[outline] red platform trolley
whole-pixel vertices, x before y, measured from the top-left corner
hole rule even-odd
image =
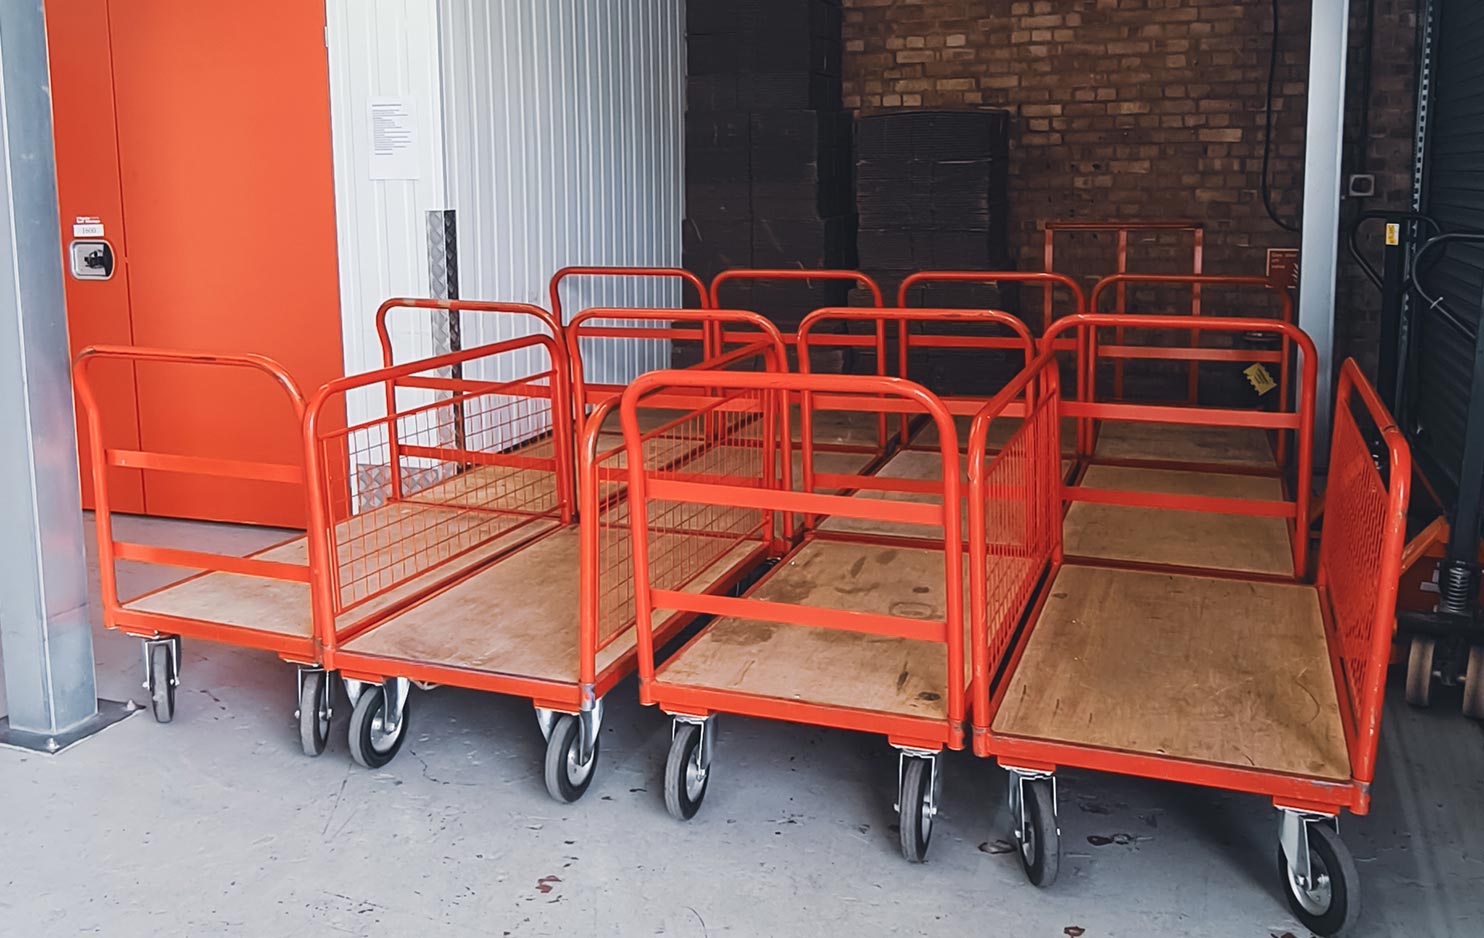
[[[1342,809],[1364,814],[1368,809],[1407,505],[1411,461],[1403,437],[1352,361],[1342,368],[1328,479],[1333,508],[1326,515],[1315,578],[1308,577],[1306,500],[1311,451],[1315,358],[1310,340],[1288,324],[1232,319],[1201,328],[1278,329],[1291,340],[1302,358],[1296,413],[1063,400],[1051,348],[975,418],[970,444],[970,599],[974,750],[1007,768],[1019,855],[1032,883],[1050,885],[1060,864],[1054,771],[1064,766],[1171,780],[1268,796],[1280,810],[1278,868],[1291,908],[1309,928],[1330,935],[1354,921],[1360,905],[1356,870],[1333,821]],[[1294,434],[1297,477],[1292,500],[1055,484],[1057,417],[1063,413],[1081,418],[1264,429]],[[1282,519],[1291,536],[1291,559],[1285,572],[1215,569],[1207,556],[1188,563],[1066,555],[1064,502],[1123,505],[1154,514],[1207,514]],[[1085,350],[1093,329],[1118,325],[1190,330],[1189,319],[1089,316],[1061,323]],[[1011,403],[1028,400],[1032,415],[998,453],[987,445],[991,424]],[[1133,524],[1126,537],[1146,537],[1150,532]]]

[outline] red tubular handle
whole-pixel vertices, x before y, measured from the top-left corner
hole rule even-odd
[[[394,363],[391,341],[387,326],[387,319],[391,311],[398,309],[418,309],[445,310],[451,312],[474,312],[525,315],[537,319],[548,331],[551,336],[561,341],[563,330],[557,318],[543,308],[530,304],[450,299],[393,297],[383,302],[376,312],[376,328],[383,355],[383,367],[392,367]]]
[[[696,292],[701,309],[711,307],[706,285],[694,274],[681,268],[651,267],[572,266],[559,269],[552,277],[549,287],[551,310],[558,322],[564,320],[560,296],[561,281],[575,277],[625,277],[655,279],[678,279],[692,287]]]
[[[724,283],[741,280],[757,281],[764,280],[809,281],[814,280],[854,282],[868,290],[872,295],[874,307],[884,307],[883,292],[873,278],[859,271],[838,269],[784,269],[735,269],[723,271],[713,278],[710,289],[710,302],[712,307],[720,308],[719,289]]]
[[[1209,286],[1253,287],[1266,289],[1280,298],[1282,305],[1282,320],[1289,323],[1293,321],[1291,296],[1287,290],[1262,277],[1202,274],[1134,274],[1124,273],[1106,276],[1095,284],[1089,299],[1088,312],[1097,312],[1101,297],[1108,288],[1120,285],[1172,285],[1198,287]],[[1211,321],[1203,317],[1203,322]]]

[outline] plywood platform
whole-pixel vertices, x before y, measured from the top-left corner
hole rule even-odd
[[[1350,778],[1348,756],[1316,590],[1312,587],[1068,566],[1060,569],[992,725],[997,734],[1080,744],[1335,780]]]
[[[946,718],[946,648],[944,644],[727,617],[711,622],[696,641],[663,665],[658,678],[669,683],[735,691],[783,699],[939,719]],[[942,552],[815,539],[807,543],[749,594],[764,600],[929,619],[945,616],[944,558]]]
[[[1292,548],[1286,519],[1075,502],[1069,506],[1064,523],[1064,552],[1069,556],[1207,568],[1289,576],[1293,575]],[[1274,477],[1093,465],[1083,475],[1082,484],[1092,488],[1275,501],[1283,500],[1282,483]]]
[[[533,543],[421,603],[395,615],[344,645],[345,651],[403,661],[441,665],[550,681],[575,682],[579,677],[579,532],[569,527]],[[699,593],[746,556],[750,546],[737,547],[685,587]],[[600,652],[596,663],[599,673],[635,646],[635,633],[631,627]],[[656,622],[667,616],[656,612]]]
[[[934,525],[929,526],[837,516],[825,519],[818,527],[822,531],[865,533],[900,537],[943,538],[942,526]],[[935,452],[915,450],[903,450],[894,455],[874,475],[880,478],[925,481],[942,481],[943,456]],[[854,494],[857,498],[941,505],[942,500],[940,495],[863,490]],[[966,461],[961,459],[961,482],[967,486]],[[967,525],[967,504],[964,505],[963,524]]]
[[[1023,423],[1022,418],[1006,416],[992,420],[986,439],[986,445],[989,450],[997,451],[1003,448]],[[938,446],[939,436],[936,422],[928,421],[919,428],[911,438],[911,445],[915,448],[930,448]],[[1074,453],[1076,446],[1076,420],[1063,417],[1060,421],[1059,443],[1062,453]],[[959,448],[966,449],[969,440],[973,418],[956,414],[954,418]]]
[[[817,409],[812,413],[812,427],[814,443],[820,444],[849,445],[870,448],[879,446],[879,414],[866,412],[821,410]],[[802,424],[799,405],[791,407],[790,422],[790,431],[795,442],[802,440]],[[888,432],[899,431],[899,420],[893,416],[888,422]]]
[[[342,614],[341,625],[372,615],[418,591],[462,573],[518,543],[556,527],[555,519],[539,519],[512,530],[522,517],[467,509],[509,498],[507,485],[547,484],[554,494],[553,474],[505,467],[478,467],[416,493],[408,500],[379,507],[348,518],[335,527],[343,602],[354,603],[404,577],[408,582]],[[308,636],[313,632],[308,584],[219,572],[206,572],[124,603],[124,609],[202,620],[287,635]],[[307,539],[300,537],[252,555],[255,559],[302,565],[307,563]]]
[[[1103,421],[1098,434],[1095,456],[1106,459],[1149,460],[1184,463],[1276,468],[1275,457],[1266,431],[1254,428],[1234,427],[1211,427],[1118,421]]]

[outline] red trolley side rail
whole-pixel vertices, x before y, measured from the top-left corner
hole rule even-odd
[[[831,322],[874,321],[879,334],[884,333],[886,322],[897,323],[897,377],[909,378],[909,356],[913,348],[1019,351],[1027,364],[1035,356],[1035,341],[1026,325],[1016,317],[1002,311],[931,308],[880,309],[837,307],[815,310],[799,326],[800,372],[808,373],[807,350],[814,344],[836,345],[867,337],[816,332],[822,324]],[[1007,329],[1012,336],[933,334],[911,331],[912,323],[933,324],[993,325]],[[811,431],[812,411],[820,407],[821,401],[806,393],[803,397],[801,420],[804,425],[802,437],[805,448],[804,463],[807,468],[813,463]],[[900,413],[899,442],[905,447],[910,441],[910,412],[901,406],[889,407],[884,400],[880,418],[881,446],[887,445],[887,412],[894,409]],[[972,416],[983,402],[979,399],[940,397],[940,401],[952,415]],[[806,489],[810,488],[806,467]],[[884,367],[878,366],[879,373],[885,374]]]
[[[1061,561],[1062,545],[1059,420],[1060,376],[1054,349],[1046,349],[974,416],[968,443],[968,513],[971,686],[976,752],[981,731],[979,714],[988,713],[991,681],[1024,612],[1047,570]],[[993,420],[1022,417],[1006,445],[991,454],[987,438]]]
[[[1337,393],[1328,478],[1329,501],[1321,532],[1317,585],[1327,611],[1326,623],[1337,680],[1346,691],[1341,701],[1352,765],[1363,812],[1374,772],[1387,669],[1395,625],[1396,597],[1406,539],[1406,524],[1412,474],[1410,448],[1391,414],[1352,358],[1343,363]],[[1354,413],[1358,405],[1374,425],[1385,447],[1384,480]]]
[[[1315,389],[1317,385],[1317,355],[1311,339],[1294,325],[1275,320],[1219,318],[1196,324],[1191,317],[1089,314],[1058,320],[1043,339],[1043,349],[1054,348],[1055,337],[1074,328],[1081,333],[1078,343],[1090,360],[1112,348],[1118,353],[1153,353],[1150,357],[1225,361],[1250,353],[1233,349],[1097,346],[1096,331],[1103,328],[1138,327],[1170,330],[1273,334],[1298,349],[1302,361],[1296,410],[1280,412],[1192,406],[1096,401],[1089,384],[1076,401],[1061,401],[1060,413],[1083,420],[1116,420],[1193,426],[1249,428],[1295,434],[1299,444],[1293,502],[1278,502],[1086,488],[1081,486],[1063,486],[1066,501],[1085,500],[1111,504],[1182,510],[1283,517],[1289,521],[1295,576],[1303,577],[1307,568],[1308,539],[1305,535],[1312,484]],[[1087,380],[1088,368],[1078,370],[1079,379]]]
[[[870,276],[859,271],[839,269],[748,269],[724,270],[713,277],[710,288],[710,303],[713,308],[721,308],[720,295],[721,287],[728,283],[771,281],[804,282],[816,281],[853,283],[867,291],[871,297],[873,307],[880,308],[885,305],[883,292],[877,282]],[[879,362],[885,360],[885,336],[883,328],[877,332],[875,347]],[[785,341],[793,345],[797,340],[796,334],[785,335]],[[870,343],[841,343],[845,345],[864,346]]]
[[[91,365],[105,359],[142,363],[163,363],[257,371],[281,386],[296,420],[302,419],[306,407],[302,393],[282,365],[261,355],[196,352],[144,347],[92,345],[80,351],[73,365],[75,392],[83,410],[90,453],[104,620],[107,626],[141,638],[176,635],[268,650],[294,662],[310,664],[320,661],[320,651],[311,632],[293,634],[218,621],[125,608],[118,595],[115,563],[124,560],[202,571],[187,579],[193,581],[216,572],[314,586],[319,572],[313,564],[224,555],[115,540],[107,468],[113,466],[197,476],[212,476],[303,487],[306,477],[305,466],[109,447],[104,444],[103,419],[90,378]]]
[[[540,323],[550,335],[560,341],[563,336],[563,329],[559,321],[553,314],[538,306],[529,304],[450,299],[393,297],[383,302],[376,312],[375,322],[382,353],[382,367],[391,367],[396,365],[388,323],[391,313],[398,310],[415,309],[449,312],[452,322],[458,321],[452,318],[463,312],[508,314],[530,317]]]
[[[333,381],[321,388],[307,405],[303,432],[310,465],[312,566],[323,580],[313,594],[316,627],[329,659],[342,643],[398,609],[405,607],[556,524],[569,523],[574,513],[571,403],[567,395],[568,367],[563,346],[554,337],[536,334]],[[393,408],[388,414],[341,429],[322,429],[322,417],[353,391],[383,387]],[[530,371],[534,353],[544,353],[544,364]],[[494,374],[493,379],[470,378],[470,372]],[[457,365],[464,377],[443,376]]]
[[[1279,300],[1278,318],[1283,322],[1294,323],[1292,296],[1287,289],[1264,277],[1196,274],[1119,274],[1106,277],[1095,284],[1089,299],[1088,312],[1099,312],[1101,299],[1111,287],[1115,294],[1115,313],[1127,315],[1126,290],[1127,286],[1191,285],[1193,293],[1191,316],[1201,317],[1200,291],[1202,287],[1218,287],[1260,289]],[[1289,373],[1292,351],[1291,345],[1284,339],[1281,352],[1252,350],[1240,360],[1278,364],[1280,373],[1278,383],[1279,399],[1287,406]],[[1188,402],[1195,403],[1198,397],[1199,363],[1191,360],[1188,373]],[[1115,361],[1114,396],[1120,400],[1123,396],[1123,359]],[[1121,328],[1116,340],[1121,344],[1125,337]]]
[[[699,308],[706,309],[711,307],[710,296],[705,284],[698,276],[682,268],[602,266],[570,266],[558,270],[550,280],[549,291],[552,311],[559,322],[566,322],[561,300],[561,286],[564,281],[580,278],[613,278],[635,280],[677,280],[694,290]],[[718,349],[712,326],[707,325],[703,328],[708,338],[703,347],[703,357],[712,357]]]
[[[566,340],[572,372],[573,395],[578,415],[587,413],[602,400],[622,393],[626,385],[612,382],[591,382],[587,376],[591,354],[584,354],[584,344],[604,339],[634,342],[699,342],[702,347],[702,362],[708,367],[724,367],[761,355],[765,357],[765,367],[770,370],[786,370],[786,341],[775,325],[758,314],[742,310],[686,310],[666,309],[592,308],[578,313],[566,328]],[[723,336],[723,331],[728,324],[744,327],[746,331]],[[743,346],[726,351],[724,346],[729,344]],[[654,325],[634,325],[634,321]]]
[[[909,295],[912,288],[937,283],[962,283],[990,285],[1000,283],[1021,283],[1042,284],[1047,295],[1041,327],[1043,333],[1052,321],[1052,299],[1056,288],[1064,288],[1073,300],[1072,314],[1088,312],[1087,300],[1082,288],[1070,277],[1052,272],[1049,266],[1046,272],[996,271],[924,271],[913,273],[903,280],[898,290],[897,307],[909,307]]]
[[[960,510],[959,458],[951,413],[931,392],[903,379],[877,376],[745,373],[656,372],[640,377],[625,391],[621,408],[628,464],[637,614],[641,703],[697,716],[728,712],[886,734],[894,744],[929,749],[962,748],[966,680],[963,645],[963,549]],[[758,513],[760,521],[776,513],[827,515],[941,528],[945,562],[945,616],[942,621],[765,600],[753,597],[699,596],[672,586],[671,562],[687,555],[686,545],[663,547],[655,507],[661,515],[681,508],[706,511],[742,509]],[[945,719],[773,697],[722,688],[672,683],[657,679],[656,639],[644,625],[658,609],[943,643],[946,647]],[[793,491],[786,468],[792,464],[786,403],[792,393],[826,396],[832,406],[871,412],[900,405],[929,415],[939,428],[943,467],[936,505]],[[760,457],[740,471],[710,472],[666,469],[647,464],[637,412],[647,395],[709,389],[721,396],[717,410],[753,416],[748,425],[764,425]],[[783,425],[775,435],[766,429],[771,414],[779,414]],[[771,457],[771,438],[777,438],[781,459]]]

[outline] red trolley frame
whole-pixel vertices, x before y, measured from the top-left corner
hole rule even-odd
[[[374,767],[392,759],[405,732],[409,682],[457,686],[532,699],[548,745],[545,772],[549,792],[560,801],[573,801],[584,793],[593,775],[604,694],[634,669],[636,650],[619,642],[632,634],[632,578],[629,567],[622,446],[603,447],[604,424],[616,401],[598,401],[579,438],[577,503],[561,500],[559,513],[521,539],[504,544],[478,570],[390,618],[356,629],[339,629],[325,638],[332,659],[348,682],[357,701],[351,724],[351,748],[358,762]],[[749,342],[698,365],[697,369],[723,369],[761,358],[766,368],[782,368],[787,355],[780,337],[767,321],[746,311],[586,310],[565,330],[566,345],[541,335],[520,341],[541,341],[553,366],[535,376],[497,385],[474,383],[468,393],[525,396],[550,402],[551,440],[570,439],[567,384],[583,370],[566,359],[567,345],[576,350],[579,339],[609,336],[609,329],[591,323],[612,316],[690,321],[698,328],[622,326],[622,337],[702,339],[728,322],[754,329]],[[541,442],[498,453],[441,451],[443,460],[507,467],[522,477],[504,488],[519,491],[533,487],[540,477],[571,472],[572,461]],[[714,591],[730,588],[759,558],[743,551],[697,574],[685,585]],[[705,465],[726,458],[729,441],[715,433],[667,455],[668,464]],[[693,408],[709,399],[704,393],[660,402],[670,408]],[[674,616],[654,626],[665,637],[684,626],[690,617]],[[491,621],[467,621],[475,609],[500,610]],[[349,384],[327,389],[309,408],[350,389]],[[337,436],[321,434],[319,449],[335,448]],[[402,427],[409,416],[404,411],[382,425]],[[557,493],[567,490],[558,481],[548,485]]]

